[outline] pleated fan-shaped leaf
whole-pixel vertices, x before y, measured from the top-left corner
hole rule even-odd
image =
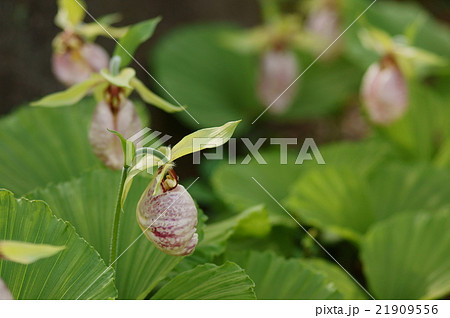
[[[325,275],[327,281],[334,284],[339,291],[342,295],[344,299],[348,300],[363,299],[368,299],[368,295],[364,291],[344,270],[334,263],[321,258],[314,258],[312,259],[306,259],[302,260],[304,264],[310,266],[314,270],[324,275]]]
[[[79,176],[85,171],[104,166],[96,157],[92,151],[88,136],[90,124],[95,105],[95,101],[91,98],[86,98],[75,105],[59,108],[35,107],[24,106],[0,120],[0,186],[9,189],[18,195],[22,195],[38,187],[44,187],[48,184],[66,181]],[[141,103],[134,103],[145,126],[148,122],[148,114]]]
[[[243,269],[231,262],[227,262],[221,266],[210,264],[199,265],[193,269],[182,273],[176,276],[159,290],[151,299],[173,299],[184,300],[188,299],[205,300],[230,300],[235,299],[240,300],[255,299],[254,288],[254,283],[248,276]]]
[[[239,253],[230,255],[230,260],[234,261],[241,266],[255,283],[255,292],[258,299],[342,299],[342,295],[336,289],[335,285],[326,280],[326,276],[319,273],[313,270],[299,259],[288,259],[278,256],[271,252],[253,252]]]
[[[104,170],[97,170],[85,174],[81,177],[68,182],[50,186],[44,189],[37,190],[30,194],[32,198],[46,200],[57,216],[69,221],[86,240],[93,244],[103,258],[109,260],[112,225],[120,178],[120,173],[116,171]],[[153,245],[142,233],[136,220],[136,206],[141,194],[145,189],[149,181],[148,178],[137,177],[128,195],[121,218],[119,233],[119,249],[115,280],[119,293],[119,298],[126,299],[144,298],[183,258],[168,255],[156,249]]]
[[[79,175],[87,169],[101,165],[93,153],[88,138],[88,134],[90,118],[94,109],[94,101],[82,101],[76,106],[54,109],[37,107],[33,108],[25,106],[0,121],[0,163],[0,186],[7,188],[20,195],[40,186],[44,186],[49,183],[63,181]]]
[[[359,241],[369,228],[375,223],[386,219],[396,214],[409,211],[437,209],[450,207],[450,189],[448,185],[450,174],[447,170],[419,165],[407,165],[391,164],[377,169],[373,174],[363,175],[348,167],[329,167],[311,170],[296,181],[289,196],[285,201],[286,205],[295,214],[310,224],[322,229],[327,229],[341,236],[352,240]]]
[[[113,270],[107,266],[98,253],[82,238],[77,234],[71,225],[54,216],[47,205],[41,201],[30,201],[26,199],[15,199],[12,193],[6,190],[0,190],[0,240],[11,240],[39,244],[46,244],[66,247],[54,256],[39,260],[29,265],[25,265],[5,260],[0,260],[0,276],[7,286],[15,299],[113,299],[118,295],[113,280]]]
[[[362,243],[361,254],[364,272],[367,278],[370,289],[377,299],[431,299],[443,297],[450,292],[450,210],[445,210],[440,212],[406,213],[391,218],[374,226],[367,234]]]
[[[240,164],[244,158],[237,158],[237,165],[222,164],[215,170],[212,176],[212,184],[217,195],[235,211],[241,211],[259,204],[264,204],[269,212],[271,221],[279,224],[297,226],[294,222],[278,205],[252,178],[253,177],[275,198],[280,202],[287,197],[296,180],[310,171],[316,169],[325,169],[329,167],[338,167],[347,166],[353,168],[355,174],[366,175],[375,169],[389,158],[395,158],[395,154],[389,145],[378,140],[369,140],[369,141],[350,143],[350,142],[320,146],[318,146],[326,165],[318,165],[316,161],[305,161],[301,164],[295,164],[299,152],[287,152],[287,164],[282,164],[279,149],[261,151],[261,155],[268,164],[259,164],[253,159],[247,164]],[[321,193],[316,194],[321,202]]]

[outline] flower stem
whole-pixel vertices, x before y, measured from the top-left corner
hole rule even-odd
[[[115,213],[114,217],[112,233],[110,251],[110,259],[109,264],[115,271],[116,267],[116,260],[118,245],[119,227],[121,212],[122,211],[121,198],[123,193],[125,181],[127,177],[128,173],[128,167],[123,167],[122,171],[120,185],[116,205]]]

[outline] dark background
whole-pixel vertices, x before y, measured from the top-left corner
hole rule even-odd
[[[60,30],[52,23],[57,10],[56,0],[0,0],[0,114],[5,114],[15,107],[43,96],[47,94],[65,88],[56,81],[51,72],[50,62],[51,52],[51,41]],[[109,13],[122,12],[123,20],[120,25],[127,25],[159,15],[164,18],[158,27],[154,36],[137,51],[136,58],[147,68],[148,52],[159,39],[172,29],[189,23],[212,21],[232,21],[244,26],[252,26],[260,22],[259,6],[257,0],[107,0],[87,0],[88,11],[96,18]],[[450,21],[450,5],[448,0],[421,0],[422,5],[426,6],[433,14],[444,20]],[[111,52],[114,46],[114,41],[100,38],[98,42]],[[138,76],[144,80],[148,76],[135,66],[138,71]],[[88,16],[84,22],[92,22]],[[157,113],[157,117],[162,115]]]

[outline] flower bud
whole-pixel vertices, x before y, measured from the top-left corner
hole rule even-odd
[[[387,56],[379,62],[371,65],[362,79],[361,94],[364,105],[372,122],[382,125],[387,125],[400,118],[404,115],[408,108],[409,102],[409,94],[406,80],[400,69],[392,56]]]
[[[137,206],[137,219],[140,226],[145,233],[146,237],[160,250],[170,255],[177,256],[183,256],[191,254],[194,250],[198,242],[198,234],[196,233],[197,217],[197,210],[194,202],[192,198],[182,185],[166,182],[171,179],[162,182],[162,193],[158,195],[154,195],[155,186],[154,182],[147,188]],[[168,185],[170,189],[167,190]]]
[[[142,129],[142,125],[135,108],[132,102],[124,98],[116,105],[103,101],[99,102],[95,108],[89,133],[89,139],[94,153],[106,166],[112,169],[122,169],[124,162],[124,157],[122,147],[119,138],[107,130],[110,129],[119,132],[125,139],[130,137]]]
[[[294,81],[299,74],[299,66],[296,57],[291,51],[283,50],[271,50],[264,54],[261,61],[260,68],[258,86],[258,96],[262,103],[266,106],[273,104],[269,109],[272,113],[282,113],[291,103],[296,93],[298,84],[296,81],[287,91],[285,91]]]
[[[55,49],[52,58],[52,65],[53,73],[59,81],[68,86],[76,84],[88,79],[92,73],[98,73],[101,69],[109,67],[109,57],[106,51],[98,45],[93,43],[87,43],[75,35],[64,32],[55,39],[54,45]]]
[[[11,293],[7,287],[6,285],[0,277],[0,300],[12,300],[14,299]]]

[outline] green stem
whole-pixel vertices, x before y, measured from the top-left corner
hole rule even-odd
[[[123,193],[125,181],[127,177],[128,173],[128,167],[124,167],[122,170],[120,185],[117,199],[113,225],[110,250],[110,265],[115,271],[116,265],[116,259],[118,246],[119,226],[120,219],[122,208],[121,202],[121,198]]]

